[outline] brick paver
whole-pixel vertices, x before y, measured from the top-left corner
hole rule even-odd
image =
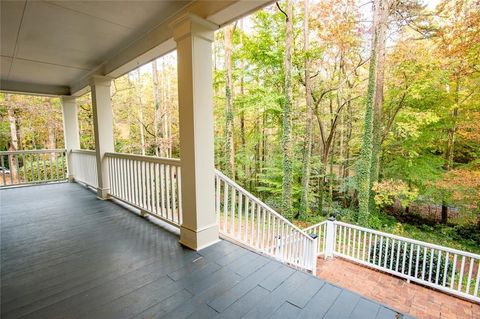
[[[317,276],[339,286],[356,292],[368,298],[381,303],[401,312],[409,314],[420,319],[448,318],[457,319],[463,318],[474,319],[480,319],[480,305],[437,291],[412,283],[407,283],[407,281],[345,260],[340,258],[325,260],[322,258],[318,258],[317,269]]]

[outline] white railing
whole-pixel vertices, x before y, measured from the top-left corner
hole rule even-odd
[[[236,241],[293,266],[297,268],[310,271],[315,274],[316,268],[316,240],[308,235],[240,186],[220,172],[216,171],[216,212],[220,233]]]
[[[91,150],[72,150],[70,153],[70,160],[72,167],[72,171],[75,181],[83,183],[96,189],[98,186],[97,168],[96,155],[95,151]]]
[[[139,209],[144,213],[150,214],[177,227],[182,224],[181,187],[181,177],[180,160],[176,159],[162,158],[150,156],[145,156],[117,153],[107,153],[106,156],[108,161],[110,190],[108,194],[117,199],[125,202]]]
[[[326,242],[327,226],[327,221],[323,221],[323,222],[317,224],[309,227],[303,230],[305,233],[309,234],[313,234],[317,236],[317,255],[324,255],[326,250],[326,246],[327,240]]]
[[[311,232],[323,228],[326,233],[325,238],[325,256],[334,255],[391,274],[470,300],[480,302],[479,294],[480,276],[480,255],[419,241],[341,222],[331,220],[308,228],[305,232]],[[333,253],[329,254],[329,246]],[[318,251],[322,251],[319,247]]]
[[[44,150],[14,151],[6,151],[0,152],[0,187],[52,182],[66,180],[67,176],[67,168],[66,153],[64,149],[46,149]]]

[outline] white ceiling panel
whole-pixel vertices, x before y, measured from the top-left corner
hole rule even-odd
[[[136,30],[140,32],[145,32],[157,25],[159,23],[159,19],[167,17],[173,14],[189,3],[189,1],[155,1],[103,1],[99,2],[95,1],[50,1],[59,6],[96,17],[110,22]]]
[[[67,66],[90,69],[101,63],[107,54],[120,45],[125,38],[131,33],[130,29],[98,19],[93,17],[44,2],[28,2],[25,12],[21,30],[19,35],[17,53],[16,57]]]
[[[25,1],[0,1],[0,32],[1,44],[0,49],[1,55],[6,56],[13,56],[14,52],[15,44],[22,17],[25,4]]]
[[[33,83],[39,83],[43,85],[63,85],[72,82],[76,77],[85,75],[88,71],[56,65],[49,64],[25,60],[19,59],[15,59],[12,64],[9,80],[14,82]]]

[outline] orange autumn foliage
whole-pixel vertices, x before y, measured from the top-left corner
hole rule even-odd
[[[451,194],[451,199],[455,202],[464,204],[473,209],[479,208],[480,200],[480,167],[476,166],[473,170],[461,169],[453,170],[445,174],[442,180],[437,181],[436,187]]]
[[[480,144],[480,112],[469,112],[467,120],[461,122],[458,126],[458,135],[464,139],[468,141],[474,142]]]

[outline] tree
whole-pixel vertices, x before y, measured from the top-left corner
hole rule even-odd
[[[7,113],[9,124],[10,132],[10,136],[9,151],[18,151],[19,147],[17,131],[17,120],[15,114],[15,107],[11,101],[10,94],[6,93],[5,96],[5,102]],[[15,156],[11,156],[9,160],[11,179],[15,182],[18,178],[17,170],[18,164]]]
[[[154,118],[154,124],[155,146],[155,154],[158,156],[164,156],[163,148],[160,144],[160,132],[162,129],[161,122],[162,114],[161,101],[160,103],[159,90],[158,75],[157,60],[151,62],[152,66],[153,88],[153,94],[155,111]]]
[[[380,51],[381,43],[385,36],[380,33],[385,31],[383,25],[385,20],[386,8],[387,5],[385,0],[374,0],[374,12],[373,35],[370,59],[368,86],[366,101],[365,123],[363,140],[357,170],[357,178],[359,197],[359,208],[358,221],[364,225],[368,225],[369,211],[369,204],[372,192],[371,187],[372,174],[373,150],[375,140],[373,135],[374,131],[374,112],[377,81],[378,68],[377,63],[379,54],[384,51]]]
[[[309,48],[309,0],[304,0],[304,18],[303,22],[304,44],[303,48],[305,56],[304,60],[305,76],[305,102],[306,106],[305,127],[305,133],[303,153],[301,195],[300,212],[299,212],[302,217],[306,217],[309,213],[309,190],[311,166],[312,138],[312,123],[313,117],[312,110],[313,104],[311,82]]]
[[[293,213],[292,210],[292,188],[293,178],[292,155],[292,117],[292,66],[293,44],[293,4],[291,0],[286,0],[285,25],[286,23],[285,40],[284,71],[284,94],[285,94],[283,106],[283,122],[282,126],[283,132],[282,138],[283,160],[282,196],[282,212],[284,216],[291,218]]]
[[[370,193],[370,206],[373,202],[373,193],[371,190],[374,184],[378,180],[380,168],[380,156],[382,133],[382,112],[384,101],[384,83],[385,53],[385,45],[389,12],[389,0],[378,1],[377,5],[379,8],[378,12],[375,17],[378,21],[375,27],[377,37],[375,53],[376,54],[375,77],[374,102],[373,113],[372,142],[372,151],[370,169],[370,183],[369,187]]]
[[[480,15],[479,11],[480,5],[477,3],[462,0],[451,3],[447,1],[443,1],[439,7],[439,13],[448,17],[444,26],[437,32],[438,40],[439,56],[443,56],[446,63],[444,66],[449,72],[449,78],[446,84],[448,93],[452,97],[451,102],[450,117],[448,122],[447,133],[448,137],[446,143],[444,154],[445,154],[445,170],[448,172],[454,168],[454,158],[457,134],[457,125],[459,113],[469,99],[476,93],[476,89],[471,91],[465,80],[468,76],[479,72],[479,65],[478,56],[480,53],[480,38],[479,34],[480,30],[479,23]],[[442,201],[442,223],[446,224],[448,219],[448,209],[447,202],[444,198]]]
[[[233,33],[236,25],[229,25],[224,28],[224,39],[225,61],[225,95],[226,99],[225,116],[225,145],[224,150],[225,158],[225,173],[234,178],[235,176],[235,158],[234,137],[233,133],[234,129],[234,116],[232,99],[233,91],[232,61],[232,49],[233,41],[232,43]]]

